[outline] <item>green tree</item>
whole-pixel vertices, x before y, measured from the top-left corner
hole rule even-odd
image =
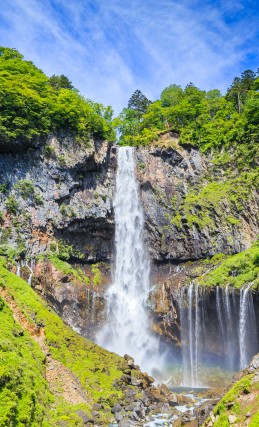
[[[8,150],[14,141],[24,147],[35,146],[40,138],[44,137],[50,132],[64,130],[79,139],[94,137],[115,140],[115,134],[112,125],[112,109],[90,101],[81,96],[66,76],[52,76],[50,79],[30,61],[25,61],[20,53],[14,49],[0,47],[0,145]]]
[[[148,99],[140,90],[136,90],[132,95],[129,100],[128,103],[128,109],[133,110],[135,113],[136,117],[140,119],[142,115],[146,112],[148,107],[151,103]]]
[[[235,77],[230,87],[227,92],[226,96],[226,100],[227,99],[234,103],[237,110],[240,115],[246,99],[248,95],[249,91],[254,89],[254,86],[256,77],[256,73],[255,73],[251,70],[245,70],[241,75],[241,77]]]
[[[161,102],[163,107],[168,107],[176,105],[180,103],[184,96],[184,94],[183,90],[180,85],[172,84],[171,85],[165,88],[162,92],[160,96]]]
[[[75,89],[71,81],[63,74],[59,76],[55,75],[54,75],[49,78],[49,82],[50,84],[53,88],[58,90],[63,88],[64,89],[68,89],[72,90]]]

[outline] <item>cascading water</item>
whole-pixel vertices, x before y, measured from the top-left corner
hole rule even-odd
[[[19,278],[20,276],[21,266],[19,262],[17,263],[16,274]]]
[[[253,334],[256,329],[256,322],[253,301],[251,292],[248,292],[254,283],[253,282],[243,286],[240,293],[240,310],[239,333],[240,361],[240,370],[246,367],[254,353],[253,350],[255,343],[257,346],[257,334]]]
[[[253,297],[251,290],[253,283],[245,285],[241,290],[240,295],[228,286],[224,289],[217,287],[215,292],[207,292],[205,288],[200,287],[192,283],[180,289],[178,301],[180,316],[180,327],[182,346],[182,359],[183,371],[182,382],[184,386],[189,386],[193,387],[206,386],[206,379],[204,380],[200,374],[204,365],[217,366],[219,362],[223,368],[230,372],[243,368],[249,364],[251,357],[259,351],[259,345],[257,337],[258,325],[256,319]],[[221,363],[219,360],[213,361],[213,355],[210,354],[211,348],[215,350],[216,357],[221,358]]]
[[[183,367],[183,385],[192,387],[202,385],[199,381],[199,375],[200,357],[201,359],[200,351],[203,339],[202,335],[204,314],[199,305],[199,287],[192,284],[188,287],[183,287],[180,292],[179,304],[180,306],[180,315],[181,337],[183,349],[182,359]]]
[[[116,252],[115,269],[113,281],[107,292],[107,323],[99,333],[97,337],[97,342],[109,350],[122,355],[127,353],[133,356],[142,369],[151,372],[153,368],[161,367],[162,358],[159,352],[159,340],[149,331],[149,322],[146,307],[150,289],[149,275],[150,271],[148,252],[144,245],[144,217],[140,201],[137,181],[135,177],[134,150],[130,147],[120,147],[118,151],[118,167],[116,179],[115,210],[115,236]]]

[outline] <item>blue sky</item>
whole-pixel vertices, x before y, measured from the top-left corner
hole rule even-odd
[[[257,0],[218,0],[212,1],[206,0],[49,0],[0,0],[0,45],[17,48],[26,58],[31,60],[48,75],[59,74],[67,75],[84,96],[107,105],[112,105],[118,113],[126,105],[129,98],[135,89],[139,89],[152,100],[158,98],[162,90],[171,83],[185,85],[192,82],[202,89],[218,88],[224,92],[234,78],[246,69],[256,70],[259,66],[259,11]]]

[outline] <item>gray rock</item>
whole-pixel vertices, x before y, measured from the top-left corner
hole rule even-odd
[[[89,417],[83,410],[78,410],[76,411],[78,415],[82,418],[84,424],[86,425],[88,423],[94,423],[94,419],[93,417]]]
[[[116,412],[114,416],[115,416],[115,420],[118,422],[122,420],[123,419],[123,415],[121,413],[117,412]]]
[[[112,413],[114,414],[121,411],[122,408],[120,404],[119,406],[118,402],[117,404],[115,404],[113,408],[111,410]]]
[[[248,368],[248,372],[249,374],[253,373],[257,370],[259,370],[259,354],[255,355],[252,359]]]

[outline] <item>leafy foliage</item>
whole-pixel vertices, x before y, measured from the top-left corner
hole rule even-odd
[[[173,84],[164,89],[161,94],[160,99],[148,105],[137,118],[128,108],[124,109],[118,119],[115,119],[114,124],[120,133],[120,143],[126,145],[147,145],[157,139],[162,132],[172,130],[178,133],[181,144],[198,147],[202,151],[213,149],[219,152],[223,147],[227,150],[232,149],[237,163],[242,162],[247,165],[254,165],[254,158],[258,155],[259,129],[259,95],[258,90],[259,86],[257,74],[250,70],[245,70],[240,77],[236,77],[227,92],[226,96],[221,95],[220,91],[216,89],[207,92],[200,89],[191,83],[183,89],[178,85]]]
[[[151,103],[148,99],[140,90],[136,90],[129,99],[127,108],[124,108],[119,117],[115,119],[114,124],[118,131],[120,132],[123,139],[123,145],[131,145],[133,142],[133,138],[138,136],[141,128],[140,126],[142,119],[143,114],[145,114],[148,108]]]
[[[146,112],[148,107],[151,103],[147,98],[140,90],[136,90],[132,95],[128,102],[128,109],[132,110],[134,111],[136,116],[138,117],[145,113]]]
[[[25,61],[20,53],[14,49],[0,47],[0,140],[7,148],[10,143],[18,140],[23,143],[29,143],[33,146],[38,139],[45,136],[52,131],[58,132],[62,130],[77,136],[81,140],[93,137],[100,138],[114,139],[114,134],[111,123],[111,109],[83,98],[65,75],[48,77],[30,61]]]
[[[0,338],[0,426],[28,426],[37,427],[42,425],[46,410],[50,405],[52,397],[44,377],[44,361],[45,357],[37,344],[32,340],[27,332],[23,331],[19,325],[14,320],[11,311],[1,298],[0,303],[0,319],[1,323]]]

